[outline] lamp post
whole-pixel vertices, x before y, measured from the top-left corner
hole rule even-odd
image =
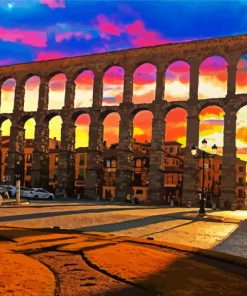
[[[207,159],[214,158],[216,154],[217,150],[218,147],[214,144],[212,147],[213,154],[212,152],[212,154],[205,151],[207,147],[207,141],[204,139],[203,138],[202,145],[202,151],[199,153],[198,154],[197,149],[196,145],[194,145],[189,149],[191,149],[191,153],[194,158],[198,159],[202,158],[203,163],[202,168],[202,190],[200,204],[199,214],[205,214],[204,200],[205,196],[205,159]]]

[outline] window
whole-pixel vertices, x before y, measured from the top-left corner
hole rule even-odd
[[[111,163],[111,167],[116,168],[116,165],[117,163],[115,159],[113,159]]]
[[[84,165],[85,161],[84,163],[84,155],[81,154],[80,157],[79,165]]]
[[[84,168],[80,168],[79,170],[79,174],[78,179],[80,180],[84,180]]]
[[[136,194],[143,194],[143,190],[136,190]]]
[[[244,177],[239,177],[238,181],[238,185],[241,185],[239,186],[244,185],[243,178]]]
[[[111,167],[111,163],[110,160],[106,160],[106,167],[109,167],[107,168]]]
[[[242,189],[238,189],[238,197],[242,197]]]
[[[141,159],[137,159],[136,162],[136,167],[141,167]]]
[[[32,161],[32,154],[31,153],[27,153],[26,160],[27,163],[31,163]]]
[[[32,167],[28,166],[26,171],[26,175],[30,176],[31,174],[31,168]]]
[[[171,154],[174,150],[174,148],[173,147],[169,147],[169,151]]]
[[[243,166],[239,166],[239,172],[243,172],[244,170]]]

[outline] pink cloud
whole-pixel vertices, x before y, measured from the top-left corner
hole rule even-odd
[[[101,33],[101,37],[106,39],[107,35],[120,36],[121,32],[119,25],[117,25],[112,22],[105,16],[101,14],[99,16],[98,14],[96,18],[98,22],[98,23],[96,26],[96,27]]]
[[[92,39],[92,35],[88,33],[84,35],[82,32],[66,32],[62,33],[58,33],[55,37],[56,42],[60,42],[64,40],[69,40],[74,37],[80,39],[84,39],[88,40]]]
[[[47,43],[47,37],[46,32],[42,31],[27,30],[13,29],[9,29],[1,28],[0,26],[0,37],[3,41],[18,42],[36,47],[46,47]]]
[[[39,52],[36,59],[34,60],[36,61],[49,60],[61,58],[68,56],[70,55],[68,53],[67,55],[56,51],[50,52],[46,52],[40,51],[42,52]]]
[[[136,20],[134,23],[126,25],[124,27],[127,33],[130,35],[131,39],[132,45],[137,46],[152,46],[167,43],[171,42],[168,40],[163,38],[160,33],[155,31],[149,30],[146,29],[143,22],[140,20]]]
[[[47,5],[50,8],[65,8],[65,1],[63,0],[40,0],[40,3],[43,4]]]

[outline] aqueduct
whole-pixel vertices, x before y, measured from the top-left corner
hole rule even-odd
[[[221,196],[223,201],[227,199],[231,200],[235,197],[236,179],[235,163],[236,159],[236,114],[239,109],[247,104],[247,94],[236,94],[236,70],[239,59],[246,51],[247,35],[236,36],[164,45],[134,49],[77,57],[7,66],[0,67],[0,86],[6,79],[13,78],[16,82],[13,112],[0,114],[0,124],[7,119],[11,120],[10,142],[7,163],[7,169],[13,183],[14,180],[17,159],[22,157],[23,152],[24,124],[27,119],[34,118],[36,122],[32,168],[32,183],[35,187],[44,185],[48,175],[48,121],[56,115],[60,115],[62,119],[61,145],[58,164],[58,188],[63,189],[72,186],[74,179],[74,147],[75,121],[79,114],[89,114],[91,119],[89,133],[88,161],[85,188],[87,197],[93,197],[97,174],[102,164],[103,134],[103,120],[109,113],[117,112],[120,117],[116,188],[118,200],[123,200],[126,196],[131,179],[133,153],[132,149],[133,117],[139,110],[147,110],[152,112],[153,117],[149,175],[148,194],[154,203],[159,203],[162,197],[160,189],[163,185],[164,160],[162,147],[164,139],[164,117],[172,108],[181,107],[187,111],[187,137],[184,167],[184,181],[183,202],[186,203],[193,196],[198,173],[197,164],[190,155],[190,147],[194,144],[198,144],[199,136],[199,114],[202,109],[211,105],[220,106],[224,111],[224,141],[221,190]],[[225,97],[198,100],[199,70],[200,64],[207,58],[216,55],[223,57],[227,63],[227,93]],[[164,97],[164,74],[169,65],[176,61],[186,61],[190,67],[189,99],[185,101],[168,102]],[[133,92],[133,74],[136,68],[147,61],[156,67],[156,81],[155,98],[152,103],[134,104],[132,100]],[[121,66],[124,70],[124,78],[123,101],[117,106],[102,106],[103,86],[103,74],[112,66]],[[93,93],[93,102],[92,107],[83,107],[75,108],[74,104],[75,88],[75,77],[84,69],[94,72]],[[66,77],[65,100],[62,109],[48,109],[49,81],[51,77],[58,73],[63,73]],[[25,82],[33,75],[40,77],[39,98],[37,111],[28,112],[24,110]]]

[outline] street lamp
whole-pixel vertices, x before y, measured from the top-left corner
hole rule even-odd
[[[207,147],[207,143],[206,139],[203,139],[202,144],[202,151],[198,154],[197,148],[196,145],[194,145],[190,148],[191,150],[192,157],[198,159],[202,158],[203,162],[202,171],[202,189],[200,205],[199,214],[205,214],[204,202],[205,194],[205,159],[207,159],[214,158],[216,154],[217,150],[218,147],[214,144],[212,147],[213,154],[212,152],[212,154],[205,151]]]

